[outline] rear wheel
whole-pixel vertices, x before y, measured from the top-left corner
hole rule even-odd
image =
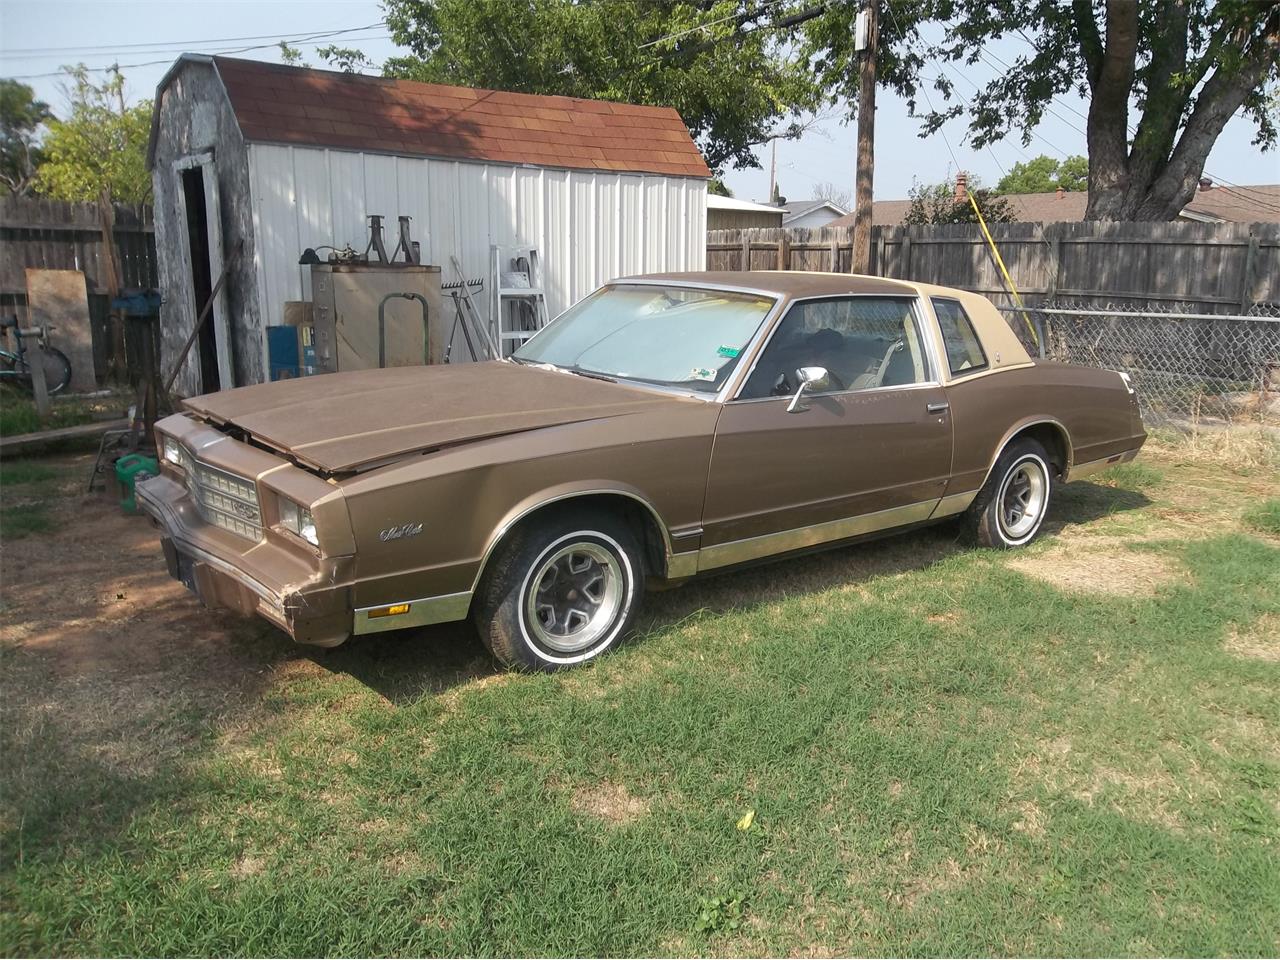
[[[484,643],[501,662],[516,669],[552,671],[593,659],[615,646],[629,630],[644,591],[644,569],[641,551],[631,530],[617,518],[598,510],[576,511],[565,509],[522,525],[498,549],[485,574],[473,608],[473,619]]]
[[[1010,444],[1002,453],[983,488],[965,515],[965,521],[974,539],[983,546],[1007,549],[1028,544],[1040,531],[1050,503],[1053,491],[1053,470],[1044,447],[1038,441],[1028,438]]]
[[[57,348],[46,346],[41,351],[47,393],[52,396],[66,389],[71,379],[71,364],[65,354]],[[18,363],[17,368],[21,374],[24,387],[29,390],[34,390],[34,385],[31,377],[30,358],[34,355],[29,351],[25,351]]]

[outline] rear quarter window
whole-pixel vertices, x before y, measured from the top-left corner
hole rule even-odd
[[[959,376],[987,368],[988,362],[981,343],[969,318],[959,301],[933,297],[932,303],[940,329],[951,375]]]

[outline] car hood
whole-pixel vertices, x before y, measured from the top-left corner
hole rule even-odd
[[[442,366],[393,368],[330,374],[251,386],[196,397],[185,401],[186,410],[219,426],[238,428],[254,439],[324,473],[339,473],[371,468],[409,454],[507,434],[584,421],[628,416],[662,407],[703,401],[502,361]]]

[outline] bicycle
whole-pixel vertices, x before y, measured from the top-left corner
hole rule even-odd
[[[29,391],[33,390],[31,370],[27,356],[27,350],[17,317],[0,319],[0,330],[11,331],[13,351],[0,346],[0,382],[16,382]],[[43,334],[39,339],[47,392],[51,396],[62,392],[70,384],[72,371],[70,361],[63,352],[48,344]]]

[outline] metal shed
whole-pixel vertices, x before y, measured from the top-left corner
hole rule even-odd
[[[210,318],[177,383],[183,395],[264,381],[268,367],[266,327],[284,322],[285,302],[309,299],[309,270],[297,262],[304,248],[366,246],[368,215],[410,216],[423,262],[449,267],[455,255],[469,277],[489,275],[492,245],[539,249],[548,309],[553,316],[609,278],[639,272],[703,269],[705,261],[707,167],[678,114],[673,109],[435,85],[188,54],[178,59],[157,88],[148,157],[154,183],[157,251],[162,296],[162,355],[167,366],[179,352],[226,263],[233,261]],[[478,301],[487,316],[488,297]]]

